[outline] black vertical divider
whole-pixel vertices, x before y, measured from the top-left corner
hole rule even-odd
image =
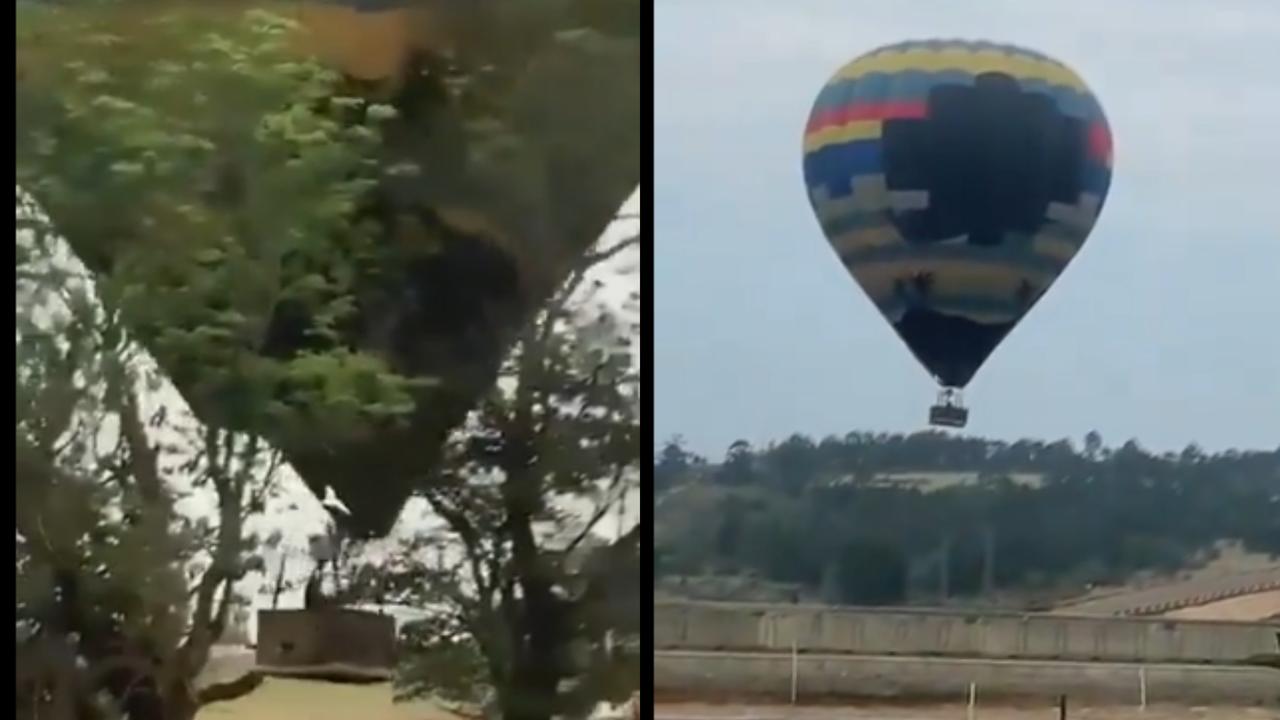
[[[640,511],[641,537],[641,567],[648,581],[641,583],[640,607],[642,611],[640,701],[640,717],[654,718],[653,678],[654,674],[653,589],[654,580],[652,451],[654,447],[653,408],[653,260],[652,256],[653,210],[653,114],[653,2],[642,0],[638,4],[643,15],[641,25],[641,90],[643,99],[639,121],[643,123],[641,136],[641,269],[642,395],[641,444],[646,454],[641,463],[642,474]]]

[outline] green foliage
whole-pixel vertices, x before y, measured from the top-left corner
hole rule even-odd
[[[277,360],[262,352],[274,311],[284,304],[307,316],[309,337],[332,341],[354,312],[353,285],[372,255],[370,228],[350,226],[355,207],[375,182],[379,119],[394,115],[372,105],[364,122],[351,122],[351,108],[363,102],[334,94],[340,77],[316,63],[299,60],[288,44],[292,22],[257,10],[222,18],[162,11],[140,20],[142,27],[120,29],[129,16],[41,7],[19,11],[18,41],[29,76],[19,86],[17,183],[35,199],[90,268],[111,270],[97,278],[103,301],[122,312],[131,329],[215,423],[245,429],[287,425],[292,410],[316,417],[352,412],[353,387],[360,388],[358,399],[375,418],[404,412],[410,401],[403,383],[381,361],[345,349],[332,357]]]
[[[108,691],[110,700],[95,701],[92,717],[114,717],[114,705],[134,667],[105,670],[122,659],[169,659],[186,631],[188,605],[184,564],[198,548],[195,536],[173,517],[169,496],[154,493],[152,460],[126,438],[130,423],[142,424],[131,392],[139,380],[133,351],[120,330],[119,321],[96,303],[92,285],[57,255],[24,197],[18,196],[18,214],[27,230],[18,232],[16,379],[16,555],[15,568],[18,675],[16,691],[22,706],[51,712],[65,698],[91,699],[98,690]]]
[[[235,583],[247,569],[243,517],[259,507],[276,462],[257,439],[227,431],[290,424],[311,413],[342,422],[354,401],[382,419],[405,411],[405,383],[372,358],[348,350],[330,358],[276,358],[260,351],[275,307],[289,302],[312,317],[314,333],[333,333],[350,315],[352,283],[368,246],[368,232],[347,227],[355,203],[370,186],[377,132],[341,117],[341,103],[329,103],[336,76],[285,52],[289,23],[261,12],[220,20],[160,12],[131,29],[111,10],[77,14],[59,6],[19,6],[18,44],[23,66],[18,89],[17,390],[19,623],[29,635],[18,651],[30,670],[19,691],[55,703],[106,697],[135,719],[190,717],[196,707],[189,685],[225,622]],[[168,407],[146,417],[139,396],[160,386],[138,346],[140,339],[195,399],[218,399],[191,446],[200,450],[176,468],[166,463],[176,446],[149,440],[148,431],[181,436]],[[220,513],[216,530],[177,515],[172,473],[216,488]]]
[[[366,591],[387,599],[439,610],[431,620],[409,626],[402,638],[401,692],[407,696],[429,695],[474,708],[487,705],[507,718],[584,717],[600,700],[624,701],[638,684],[640,613],[639,528],[606,545],[590,532],[639,480],[638,378],[616,343],[585,343],[565,302],[582,276],[578,274],[527,330],[505,366],[499,383],[451,441],[443,465],[418,488],[447,527],[410,543],[380,580],[371,582]]]
[[[259,13],[244,15],[245,3],[84,2],[18,6],[18,114],[19,184],[35,194],[79,256],[96,273],[117,278],[104,291],[138,316],[136,331],[205,422],[268,431],[313,490],[330,484],[348,497],[364,486],[369,457],[382,459],[387,470],[376,496],[362,491],[351,529],[366,535],[387,532],[414,480],[440,460],[439,443],[489,386],[520,328],[564,279],[636,186],[640,155],[639,5],[633,0],[538,0],[516,3],[416,3],[377,16],[396,20],[340,28],[356,45],[402,44],[404,65],[376,82],[340,81],[301,55],[308,30]],[[374,388],[367,411],[350,412],[349,394],[318,398],[309,386],[292,398],[293,373],[316,369],[311,360],[295,366],[280,359],[337,350],[382,362],[328,362],[332,369],[364,375],[321,386]],[[305,19],[308,4],[284,3],[280,11]],[[100,128],[80,108],[112,117]]]
[[[655,493],[660,493],[670,488],[673,484],[682,480],[687,480],[686,476],[692,465],[699,463],[701,459],[686,450],[684,446],[684,441],[682,437],[676,436],[665,443],[655,459],[654,468],[654,483]]]
[[[402,700],[420,697],[433,697],[451,705],[466,707],[482,707],[489,700],[492,684],[489,678],[489,667],[480,646],[453,615],[442,615],[406,625],[400,637],[401,646],[411,649],[402,663],[397,676],[397,698]]]
[[[994,535],[996,587],[1004,590],[1120,580],[1138,570],[1170,571],[1186,566],[1200,552],[1219,540],[1236,539],[1255,551],[1280,554],[1280,451],[1206,453],[1194,446],[1179,454],[1152,455],[1132,441],[1110,451],[1093,432],[1080,453],[1067,441],[1048,443],[1026,440],[1010,443],[924,432],[908,436],[854,433],[814,443],[800,436],[757,451],[736,442],[721,465],[702,467],[677,446],[668,446],[655,460],[655,475],[665,478],[655,529],[659,575],[742,574],[803,586],[815,595],[824,590],[844,602],[899,602],[910,578],[921,591],[936,593],[945,542],[950,591],[960,596],[982,592],[988,530]]]
[[[901,550],[890,543],[871,539],[859,539],[850,543],[841,550],[831,567],[835,596],[829,599],[837,604],[868,605],[895,604],[905,601],[906,580],[907,576],[906,559]]]

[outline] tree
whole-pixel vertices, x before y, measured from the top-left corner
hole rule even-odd
[[[805,435],[795,434],[765,453],[765,462],[772,472],[774,482],[787,493],[797,495],[816,479],[819,468],[818,462],[820,457],[813,442]]]
[[[592,531],[639,482],[638,379],[630,364],[626,337],[603,343],[582,343],[586,328],[575,324],[572,299],[588,267],[634,243],[634,238],[591,255],[524,333],[504,368],[499,383],[450,442],[443,465],[417,489],[446,526],[441,531],[418,538],[394,564],[377,592],[390,599],[440,610],[436,616],[405,631],[400,683],[405,695],[432,695],[473,707],[491,703],[490,710],[505,720],[544,720],[554,716],[585,717],[599,700],[622,701],[636,690],[639,680],[639,526],[635,526],[610,543],[602,543]],[[587,512],[566,510],[566,502],[589,503]]]
[[[1053,587],[1069,592],[1081,582],[1120,579],[1140,570],[1163,572],[1192,564],[1217,542],[1232,538],[1252,550],[1274,553],[1280,546],[1280,452],[1231,450],[1208,455],[1194,448],[1179,454],[1151,455],[1134,440],[1106,454],[1096,436],[1079,452],[1066,441],[1046,443],[1026,438],[1015,443],[923,433],[907,436],[853,432],[807,448],[803,442],[785,442],[754,455],[738,444],[721,465],[707,469],[722,485],[684,492],[663,503],[655,520],[655,540],[665,559],[661,572],[672,573],[707,568],[801,584],[811,591],[866,603],[892,597],[895,553],[915,560],[915,574],[936,573],[938,543],[946,541],[950,589],[963,596],[983,589],[988,578],[998,588],[1011,590]],[[793,476],[779,467],[780,456],[793,468],[816,467],[836,482],[811,484],[798,496],[780,478]],[[949,467],[958,475],[948,484],[913,486],[904,480],[940,467]],[[990,578],[983,574],[991,537],[998,561]],[[847,569],[856,557],[862,569]]]
[[[716,519],[717,527],[715,538],[715,550],[719,556],[728,560],[736,559],[740,551],[740,541],[744,517],[746,510],[736,497],[730,496],[723,505],[721,515]]]
[[[126,716],[138,720],[192,718],[200,702],[192,683],[208,659],[210,647],[227,629],[237,581],[258,567],[244,525],[272,491],[280,458],[255,437],[192,426],[179,408],[151,401],[162,381],[124,328],[120,315],[101,303],[91,282],[77,269],[25,198],[19,196],[19,218],[28,231],[18,234],[17,328],[16,543],[18,705],[20,716],[87,719]],[[216,524],[180,513],[179,503],[194,493],[212,493]]]
[[[19,90],[18,165],[18,315],[19,578],[29,597],[19,599],[19,617],[30,633],[18,653],[31,659],[19,689],[40,711],[102,718],[121,708],[135,719],[192,717],[199,702],[191,686],[227,622],[237,581],[255,567],[243,520],[260,509],[281,459],[262,437],[325,423],[343,427],[377,418],[386,423],[401,415],[410,385],[374,357],[348,350],[283,358],[262,353],[262,338],[283,305],[312,315],[316,334],[331,333],[349,317],[350,284],[310,272],[310,264],[360,256],[363,234],[346,226],[355,200],[368,186],[379,112],[371,105],[366,120],[347,121],[343,103],[316,103],[331,94],[337,75],[285,52],[288,22],[260,12],[216,20],[162,15],[142,44],[122,44],[107,15],[74,18],[62,9],[22,5],[18,9],[20,54],[47,52],[61,62],[27,64]],[[147,410],[162,382],[143,347],[162,358],[172,379],[220,401],[193,430],[176,405]],[[177,505],[191,486],[215,496],[216,525],[182,516]],[[50,524],[70,506],[69,523]],[[236,156],[237,172],[227,172],[227,157]]]
[[[156,4],[83,2],[19,6],[18,65],[19,183],[35,196],[76,252],[99,277],[128,271],[138,262],[164,266],[163,298],[146,283],[129,285],[140,317],[128,319],[203,421],[266,434],[319,496],[330,485],[351,502],[350,532],[374,537],[389,531],[413,485],[439,461],[444,440],[493,383],[504,357],[525,323],[566,277],[636,186],[640,169],[639,4],[636,0],[549,0],[515,3],[423,3],[356,14],[318,2],[285,7],[302,19],[274,37],[267,56],[227,41],[226,29],[243,13],[244,2]],[[274,393],[251,383],[229,393],[225,362],[192,363],[146,312],[208,283],[199,260],[258,267],[257,281],[214,307],[225,316],[220,331],[258,351],[242,359],[249,368],[300,362],[297,392],[336,392],[338,409],[258,426],[238,414],[245,407],[273,407]],[[377,162],[372,177],[353,172],[352,186],[331,192],[324,204],[283,202],[277,186],[324,164],[335,169],[349,160],[330,140],[372,125],[382,130],[357,160]],[[372,78],[334,46],[334,38],[389,52],[394,61]],[[314,72],[299,48],[314,48],[347,74],[339,85]],[[163,108],[127,89],[141,84],[173,101]],[[366,486],[365,469],[376,462],[384,471],[376,493]],[[256,129],[268,114],[274,143],[266,148]],[[281,90],[306,93],[306,106],[281,101]],[[305,111],[316,106],[332,109],[327,124]],[[245,234],[278,239],[266,248],[249,242]],[[275,69],[270,85],[258,82],[263,65]],[[126,120],[135,132],[123,137],[118,128]]]
[[[907,561],[901,550],[886,542],[870,539],[858,539],[846,546],[830,569],[832,576],[827,580],[838,594],[840,601],[846,604],[876,605],[900,603],[905,599],[907,575]]]
[[[654,465],[654,487],[655,493],[660,493],[686,480],[686,475],[691,467],[700,463],[701,459],[685,449],[683,437],[675,436],[665,443],[659,453]]]
[[[751,482],[754,474],[754,468],[755,456],[750,444],[746,440],[739,439],[730,444],[724,460],[717,473],[717,477],[721,483],[732,485],[743,485]]]
[[[1179,460],[1184,464],[1191,465],[1201,461],[1205,458],[1205,454],[1202,448],[1197,443],[1190,443],[1182,450],[1179,456]]]
[[[1086,458],[1096,461],[1101,458],[1104,447],[1101,435],[1095,429],[1086,435],[1084,442],[1085,454]]]

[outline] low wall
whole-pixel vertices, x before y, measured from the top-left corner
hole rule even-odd
[[[359,610],[329,608],[314,610],[262,610],[258,616],[258,640],[256,661],[259,666],[281,668],[304,668],[309,666],[344,665],[360,668],[392,668],[395,660],[395,622],[391,616]]]
[[[655,650],[759,651],[790,650],[793,644],[803,653],[930,656],[1158,663],[1238,663],[1248,658],[1280,652],[1280,623],[1245,623],[952,611],[680,602],[656,602],[654,614]]]
[[[1075,702],[1139,705],[1144,675],[1148,703],[1259,705],[1280,707],[1280,671],[1262,668],[1167,665],[1148,666],[1067,662],[799,655],[795,661],[797,701],[803,704],[848,699],[959,701],[966,697],[970,682],[976,684],[978,703],[1039,698],[1050,700],[1064,693]],[[657,696],[707,700],[746,699],[790,700],[792,689],[792,657],[788,654],[713,653],[668,651],[655,653],[654,689]]]

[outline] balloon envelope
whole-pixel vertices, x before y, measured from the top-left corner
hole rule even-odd
[[[1111,133],[1100,104],[1077,75],[1061,63],[1026,49],[983,42],[937,40],[899,43],[864,54],[838,70],[818,94],[805,131],[803,169],[810,200],[824,233],[848,270],[926,369],[945,387],[964,388],[999,343],[1041,297],[1083,245],[1101,210],[1111,179]]]

